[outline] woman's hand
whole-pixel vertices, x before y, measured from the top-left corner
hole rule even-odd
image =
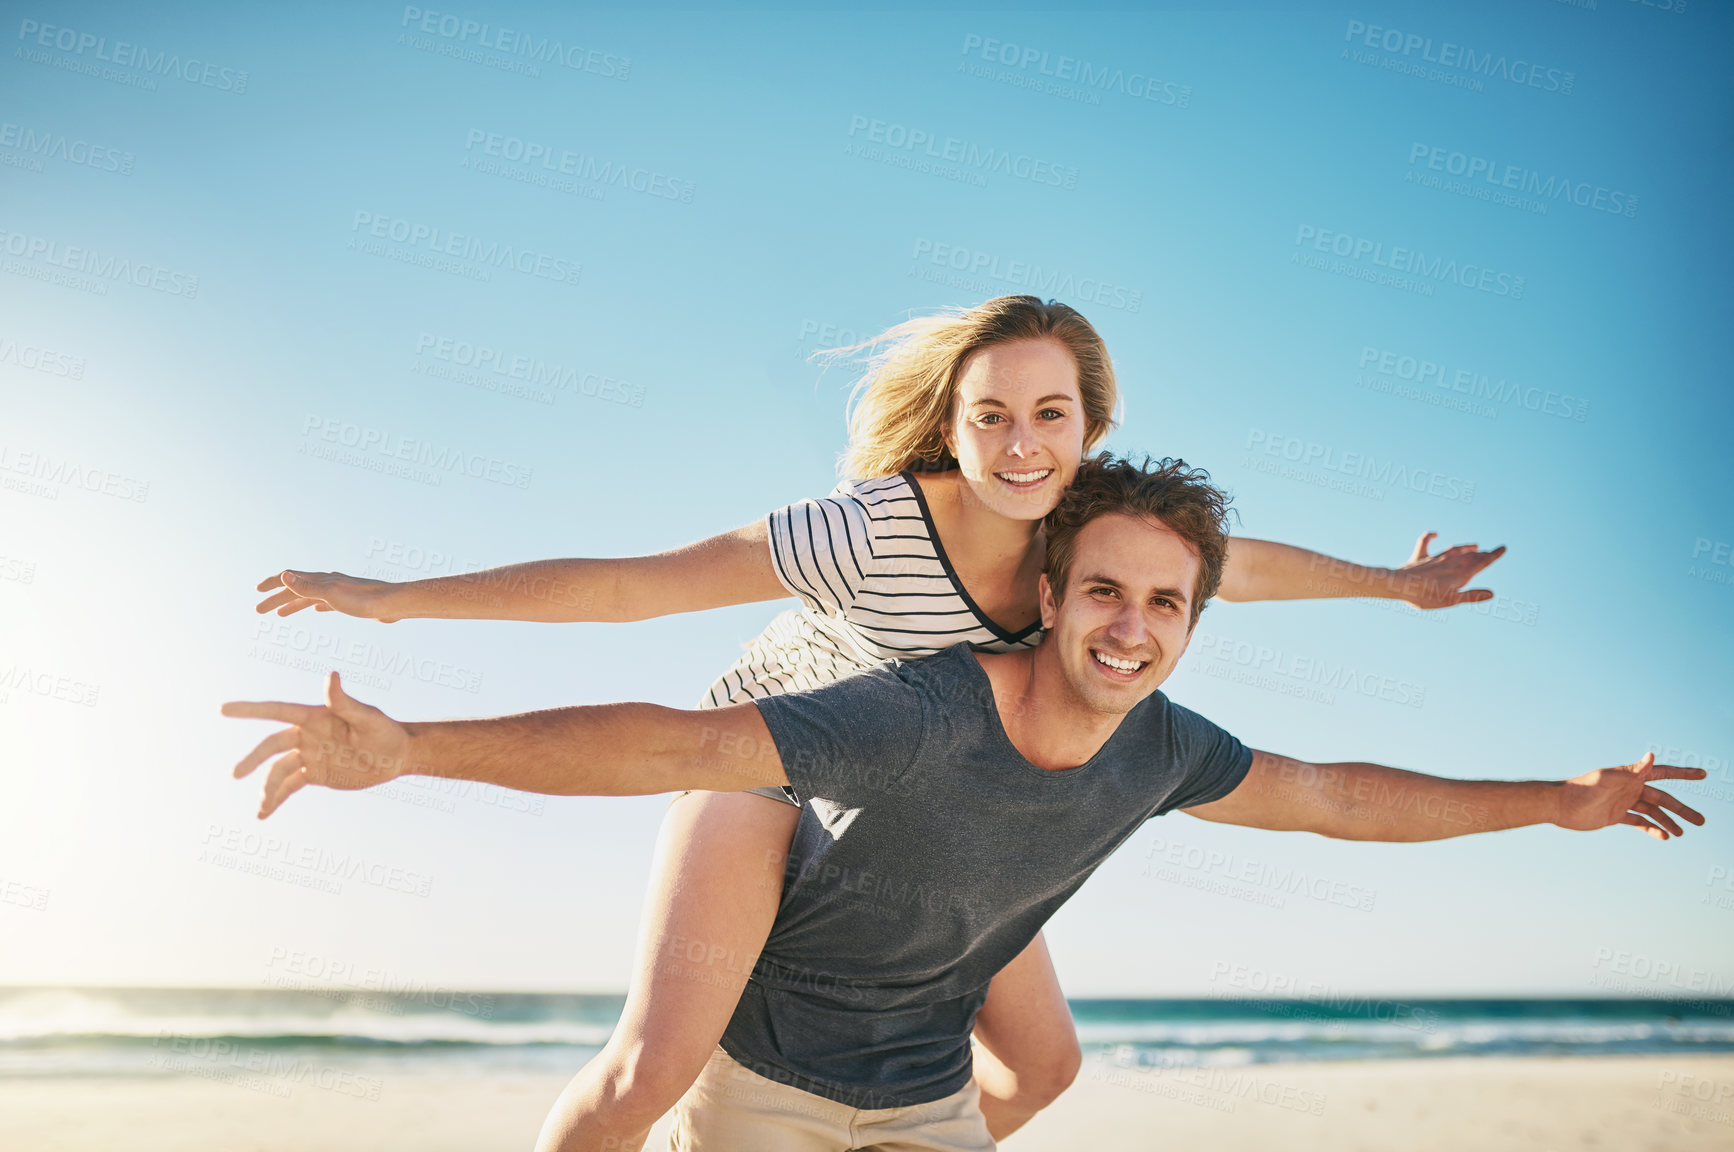
[[[1430,557],[1428,547],[1438,534],[1428,531],[1420,537],[1409,561],[1392,571],[1392,584],[1401,598],[1419,609],[1433,609],[1489,600],[1495,596],[1490,589],[1460,589],[1505,552],[1503,545],[1489,552],[1481,552],[1475,544],[1458,545]]]
[[[322,612],[333,611],[389,624],[404,617],[392,612],[388,604],[390,594],[400,586],[391,582],[349,576],[338,572],[306,572],[287,570],[262,581],[255,590],[262,592],[278,591],[257,605],[256,612],[264,614],[275,610],[279,616],[288,616],[309,607]]]

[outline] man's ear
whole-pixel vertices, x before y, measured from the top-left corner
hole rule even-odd
[[[1189,646],[1191,640],[1196,632],[1197,620],[1193,620],[1189,627],[1178,654],[1175,659],[1175,665],[1177,665],[1179,660],[1183,657]]]
[[[1051,630],[1057,622],[1057,602],[1054,596],[1048,575],[1044,571],[1039,578],[1039,592],[1041,620],[1044,631]]]

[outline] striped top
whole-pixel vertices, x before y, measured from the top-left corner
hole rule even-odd
[[[773,564],[780,581],[802,605],[779,614],[712,687],[701,707],[716,707],[784,693],[817,688],[892,658],[908,659],[936,654],[962,641],[992,653],[1037,647],[1043,634],[1039,621],[1017,633],[1006,632],[976,605],[959,579],[939,539],[926,500],[911,473],[891,477],[844,481],[826,498],[805,500],[771,513],[767,520]]]

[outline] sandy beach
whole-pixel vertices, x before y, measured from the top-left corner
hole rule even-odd
[[[1063,1099],[1002,1146],[1011,1152],[1211,1149],[1215,1152],[1406,1150],[1734,1150],[1734,1056],[1483,1059],[1261,1065],[1235,1069],[1139,1069],[1091,1055],[1077,1084]],[[356,1085],[325,1089],[234,1078],[42,1079],[0,1082],[0,1147],[12,1152],[103,1149],[107,1152],[340,1152],[393,1149],[427,1152],[527,1152],[563,1077],[532,1076],[463,1079],[427,1072],[380,1076],[376,1100],[345,1094]],[[666,1120],[646,1147],[662,1149]]]

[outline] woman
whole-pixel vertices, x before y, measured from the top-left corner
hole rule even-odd
[[[289,571],[258,585],[273,594],[258,609],[286,615],[310,606],[388,622],[411,617],[620,621],[794,595],[802,605],[780,615],[710,690],[707,707],[819,686],[890,657],[921,657],[965,640],[992,652],[1034,646],[1040,639],[1037,582],[1043,558],[1042,518],[1054,507],[1081,460],[1112,428],[1118,391],[1101,337],[1077,311],[1028,296],[1010,296],[958,313],[910,320],[863,347],[880,347],[858,392],[842,483],[829,498],[792,505],[757,523],[668,553],[628,559],[550,561],[401,584]],[[632,990],[609,1045],[570,1084],[542,1129],[542,1150],[638,1149],[651,1125],[679,1100],[715,1049],[773,921],[782,890],[782,861],[802,809],[775,789],[764,793],[690,793],[673,800],[660,835]],[[976,1074],[990,1131],[1001,1140],[1064,1090],[1082,1063],[1075,1030],[1041,936],[995,978],[976,1023]],[[1221,590],[1229,600],[1386,595],[1434,608],[1492,595],[1456,590],[1499,555],[1464,545],[1429,558],[1427,535],[1400,573],[1358,567],[1289,546],[1254,540],[1234,541]]]

